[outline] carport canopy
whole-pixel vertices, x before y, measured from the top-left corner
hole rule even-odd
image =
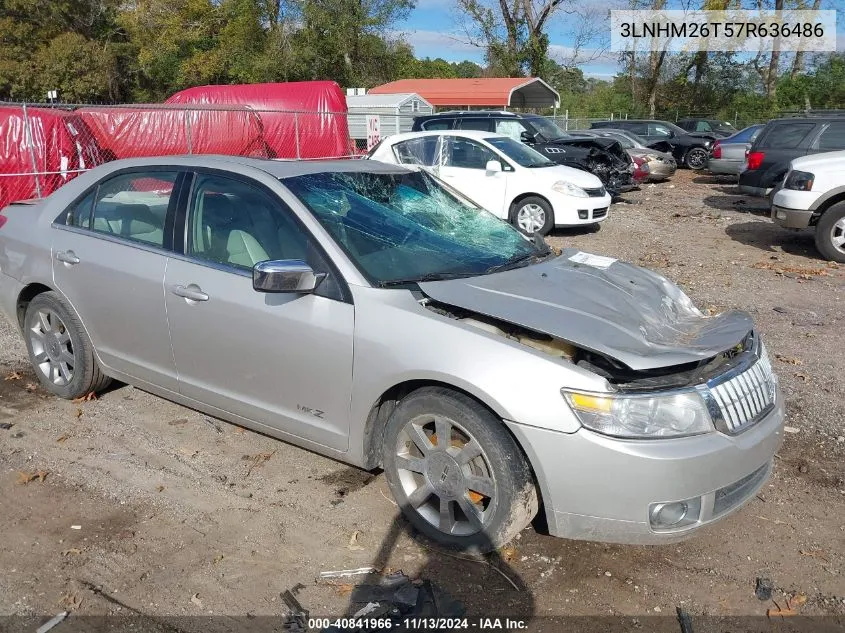
[[[544,108],[559,106],[560,101],[558,93],[540,78],[469,78],[467,79],[405,79],[392,82],[371,89],[368,94],[417,93],[434,106],[443,107]]]

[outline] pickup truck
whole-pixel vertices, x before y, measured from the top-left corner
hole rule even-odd
[[[786,228],[799,229],[814,227],[816,248],[828,260],[845,263],[845,178],[845,151],[835,151],[804,156],[791,161],[782,186],[774,195],[771,216],[774,222]]]

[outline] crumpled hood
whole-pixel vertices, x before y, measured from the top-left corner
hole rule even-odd
[[[678,287],[663,277],[649,270],[609,258],[584,253],[574,249],[565,249],[560,257],[535,265],[478,277],[420,283],[421,290],[434,300],[557,337],[583,348],[609,356],[638,371],[705,360],[727,350],[741,342],[754,326],[750,317],[746,312],[730,311],[711,317],[704,316]]]

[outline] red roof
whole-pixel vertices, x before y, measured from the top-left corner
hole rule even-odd
[[[559,96],[551,87],[539,78],[470,78],[468,79],[405,79],[392,82],[371,89],[368,94],[416,93],[435,106],[462,106],[525,107],[546,107],[554,105],[559,101]]]

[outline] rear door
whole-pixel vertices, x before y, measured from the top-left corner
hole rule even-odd
[[[106,179],[75,203],[54,225],[52,245],[54,283],[75,308],[104,366],[133,378],[176,391],[176,377],[165,312],[163,286],[168,253],[172,246],[172,228],[184,173],[175,168],[129,169]]]
[[[435,168],[439,176],[448,184],[484,208],[501,218],[506,218],[508,210],[504,208],[505,197],[509,175],[513,173],[504,171],[491,173],[486,172],[487,162],[493,160],[502,162],[502,167],[506,167],[500,156],[487,147],[473,139],[455,136],[443,136],[441,141],[444,145],[438,156],[442,162]]]
[[[801,121],[793,122],[786,120],[773,122],[758,138],[752,146],[751,151],[758,151],[764,154],[761,165],[757,171],[766,174],[763,181],[764,186],[772,186],[771,180],[777,177],[779,172],[785,173],[789,162],[793,159],[807,154],[813,137],[818,128],[816,123],[808,121]]]
[[[826,124],[812,144],[809,153],[813,153],[834,151],[845,150],[845,121],[838,121]]]
[[[290,434],[338,450],[348,448],[349,409],[351,400],[354,309],[347,288],[292,212],[277,195],[253,180],[214,172],[197,172],[188,204],[183,254],[170,257],[163,287],[180,391],[185,396],[284,433]],[[302,259],[318,271],[329,274],[314,294],[262,293],[252,289],[252,268],[258,261]]]

